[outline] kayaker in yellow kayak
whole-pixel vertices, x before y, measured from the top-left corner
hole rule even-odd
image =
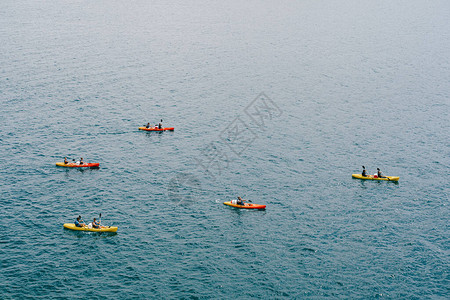
[[[65,157],[64,160],[64,164],[68,164],[69,163],[67,159],[67,157]]]
[[[91,224],[88,225],[89,228],[89,225],[93,226],[91,227],[94,228],[98,229],[101,228],[108,228],[108,226],[104,226],[99,223],[101,222],[98,222],[96,218],[94,218],[94,222],[93,220]]]
[[[368,175],[366,171],[365,166],[362,166],[363,170],[362,172],[362,176],[367,177],[368,177]]]
[[[101,226],[99,222],[96,221],[96,218],[94,218],[92,223],[92,227],[95,228],[103,228],[103,226]]]
[[[100,226],[98,222],[97,223],[96,218],[94,218],[92,223],[92,227],[95,228],[100,228]]]
[[[377,177],[380,178],[386,178],[385,175],[384,177],[380,169],[381,168],[377,168]]]
[[[78,216],[75,222],[75,226],[78,227],[85,227],[86,225],[82,219],[81,216]]]

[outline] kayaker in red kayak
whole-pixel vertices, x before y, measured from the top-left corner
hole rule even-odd
[[[159,124],[158,123],[158,128],[161,129],[162,129],[162,120],[163,122],[162,118]]]
[[[234,204],[245,206],[245,202],[243,201],[247,201],[243,199],[239,196],[238,195],[237,200],[231,200],[231,203]]]
[[[83,165],[84,164],[83,159],[84,158],[80,158],[79,165]]]
[[[238,198],[237,203],[239,205],[243,205],[244,207],[245,203],[244,201],[246,200],[242,199],[240,196],[236,197]]]

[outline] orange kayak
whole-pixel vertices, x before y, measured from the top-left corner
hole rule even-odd
[[[244,203],[244,205],[240,205],[232,203],[231,201],[227,201],[222,204],[238,208],[249,209],[265,209],[266,207],[266,205],[255,204],[251,203]]]
[[[150,131],[174,131],[174,127],[161,128],[155,127],[145,128],[147,127],[139,127],[139,130]]]
[[[99,167],[99,163],[85,163],[81,165],[80,164],[72,163],[65,164],[64,162],[58,162],[57,161],[56,166],[65,167],[77,168],[90,167]]]

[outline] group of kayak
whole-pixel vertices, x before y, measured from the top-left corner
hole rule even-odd
[[[100,163],[87,163],[83,161],[83,158],[79,158],[81,159],[77,161],[73,158],[71,162],[65,157],[63,162],[58,162],[57,161],[56,166],[73,168],[95,168],[99,167]],[[162,118],[159,124],[155,124],[153,127],[148,123],[142,127],[139,127],[139,130],[152,131],[174,131],[174,127],[168,127],[164,128],[162,125]]]
[[[86,224],[82,219],[79,215],[74,223],[66,223],[62,226],[67,229],[78,231],[106,232],[116,232],[119,227],[111,226],[105,226],[101,225],[101,222],[96,220],[96,218],[93,219],[93,222]],[[84,168],[88,167],[93,168],[99,167],[100,163],[87,163],[83,161],[83,158],[77,161],[73,158],[71,162],[65,157],[63,162],[57,162],[56,166],[64,167],[77,168]],[[142,127],[139,127],[139,130],[154,131],[167,131],[165,130],[173,131],[175,127],[170,127],[164,128],[162,125],[163,120],[161,118],[161,121],[153,127],[148,123]],[[101,219],[101,213],[100,216]]]
[[[116,232],[119,227],[108,226],[104,226],[94,218],[93,222],[86,224],[84,222],[79,215],[75,223],[67,223],[62,226],[68,229],[82,231],[109,232]],[[393,176],[384,176],[379,168],[377,168],[377,172],[373,175],[368,174],[364,166],[362,166],[363,170],[361,174],[352,174],[352,177],[360,179],[371,180],[399,181],[399,177]],[[255,209],[262,210],[266,208],[266,205],[250,203],[253,201],[242,199],[240,196],[236,199],[224,202],[223,204],[232,207],[246,209]],[[73,159],[70,163],[65,156],[64,161],[56,163],[57,166],[68,167],[98,167],[100,163],[85,163],[81,157],[79,161]],[[174,131],[173,127],[164,128],[162,125],[162,118],[160,123],[153,126],[148,123],[142,127],[139,127],[139,130],[150,131],[167,131],[165,130]]]
[[[377,168],[377,172],[373,175],[369,175],[366,170],[364,165],[363,167],[362,165],[363,170],[361,174],[352,174],[353,179],[354,178],[372,180],[396,181],[398,181],[400,177],[396,176],[384,176],[381,171],[380,168]],[[251,209],[265,209],[267,205],[262,205],[258,204],[248,203],[249,200],[245,200],[240,197],[237,197],[237,200],[233,200],[222,203],[229,206],[240,208]]]
[[[392,181],[398,181],[400,177],[396,176],[384,176],[381,171],[380,168],[377,168],[377,173],[376,173],[373,175],[368,174],[365,168],[365,166],[362,166],[363,169],[361,174],[352,174],[353,179],[354,178],[366,180],[373,180]]]
[[[87,225],[79,215],[76,219],[74,223],[67,223],[63,224],[63,228],[76,231],[104,232],[117,232],[118,227],[114,226],[103,226],[101,223],[101,213],[98,222],[95,217],[92,222]],[[237,200],[233,200],[222,203],[229,206],[238,208],[251,209],[255,209],[262,210],[266,208],[266,205],[247,203],[252,201],[243,199],[241,197],[237,197]]]
[[[104,232],[117,232],[118,227],[110,226],[103,226],[100,221],[97,221],[95,217],[92,222],[86,225],[79,215],[74,223],[67,223],[63,225],[64,228],[72,230],[81,231]],[[237,198],[223,203],[225,205],[237,208],[246,209],[253,209],[264,210],[267,205],[248,203],[253,201],[242,199],[239,195]],[[379,180],[398,181],[400,177],[390,176],[384,176],[379,168],[377,168],[377,172],[373,175],[369,175],[366,170],[364,166],[362,166],[363,170],[361,174],[352,174],[352,177],[360,179]],[[83,162],[80,158],[80,162],[75,162],[78,163]],[[101,220],[101,213],[100,218]]]
[[[94,218],[92,223],[86,225],[79,215],[74,224],[70,223],[63,224],[64,228],[81,231],[108,232],[116,232],[119,227],[106,226],[102,226],[99,221]],[[237,208],[246,209],[253,209],[264,210],[267,205],[248,203],[253,201],[242,199],[239,195],[237,198],[223,203],[225,205]],[[377,172],[373,175],[368,174],[365,166],[362,166],[363,170],[361,174],[352,174],[353,178],[373,180],[398,181],[400,177],[392,176],[384,176],[379,168],[377,168]],[[79,162],[75,162],[74,164],[82,164],[82,157]],[[67,164],[67,159],[65,159],[65,164]]]

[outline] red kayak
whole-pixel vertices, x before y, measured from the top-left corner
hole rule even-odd
[[[85,163],[81,165],[80,164],[72,163],[65,164],[64,162],[58,162],[57,161],[56,166],[65,167],[77,168],[92,167],[99,167],[99,164],[101,163]]]
[[[161,128],[155,127],[148,127],[150,128],[144,127],[139,127],[139,130],[150,131],[174,131],[174,127]]]

